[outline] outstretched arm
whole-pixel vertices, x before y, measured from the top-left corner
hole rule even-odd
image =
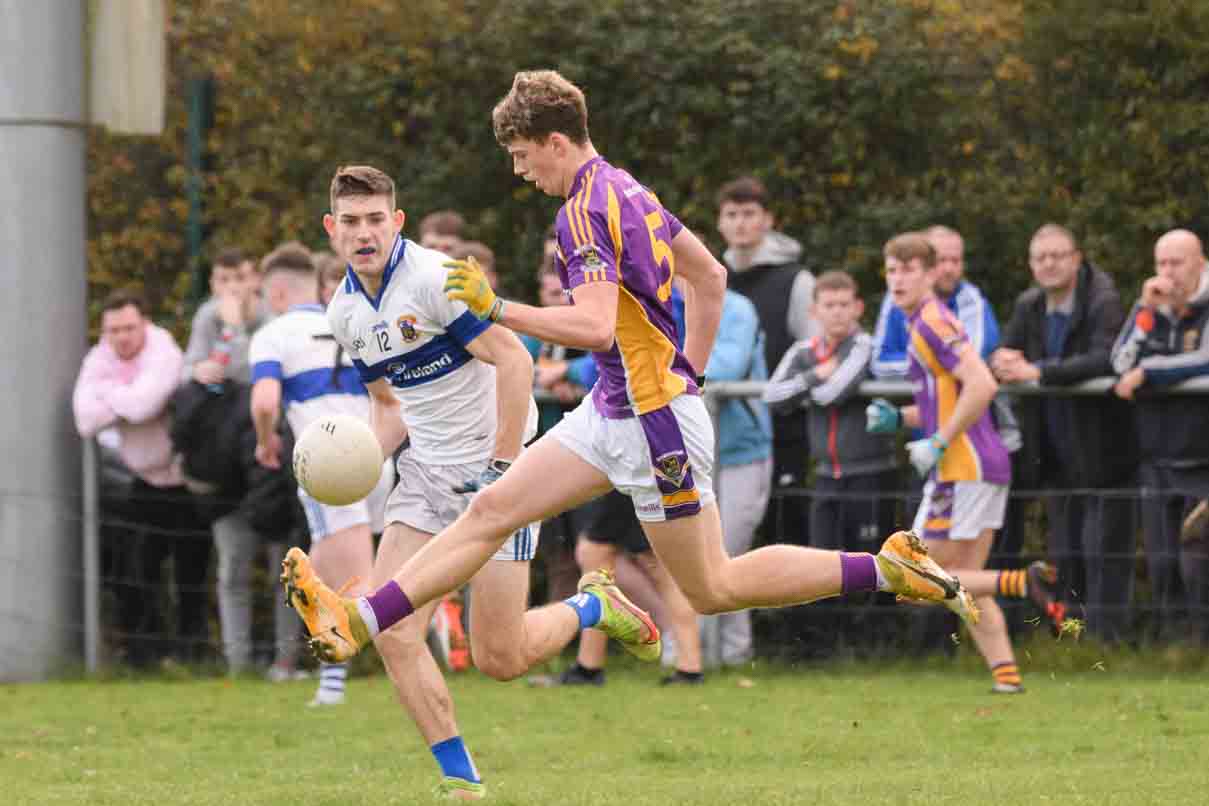
[[[570,347],[602,353],[612,348],[615,332],[619,290],[615,282],[601,281],[578,286],[572,293],[573,305],[540,307],[509,301],[504,304],[497,322],[517,332],[533,335],[541,340]]]

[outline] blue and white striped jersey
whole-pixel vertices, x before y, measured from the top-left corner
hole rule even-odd
[[[410,436],[412,453],[419,461],[436,465],[462,464],[491,458],[497,423],[496,368],[474,358],[465,347],[491,325],[476,318],[463,303],[449,300],[444,293],[446,256],[398,236],[393,246],[378,294],[371,298],[351,269],[327,308],[327,314],[334,336],[349,353],[364,383],[387,378],[401,404],[402,417]],[[526,443],[536,432],[538,409],[530,396],[528,421],[524,436]]]
[[[249,349],[252,383],[264,378],[275,378],[282,383],[282,398],[287,421],[296,435],[317,418],[332,414],[349,414],[368,420],[369,412],[368,396],[348,355],[340,351],[322,307],[314,304],[297,306],[267,323],[254,334]]]

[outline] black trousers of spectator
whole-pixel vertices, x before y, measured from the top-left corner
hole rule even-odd
[[[1048,554],[1059,570],[1059,585],[1070,616],[1084,619],[1089,632],[1106,641],[1121,641],[1129,636],[1131,610],[1134,552],[1137,518],[1134,502],[1122,497],[1057,494],[1045,500],[1049,527]]]
[[[1180,533],[1183,518],[1195,503],[1209,492],[1209,467],[1175,468],[1147,462],[1140,467],[1141,502],[1145,549],[1150,580],[1153,614],[1158,620],[1154,631],[1160,636],[1179,634],[1179,622],[1189,607],[1197,634],[1204,635],[1209,613],[1205,610],[1209,601],[1209,582],[1204,573],[1205,569],[1196,552],[1192,550],[1182,569]]]
[[[1181,570],[1188,592],[1189,605],[1194,622],[1194,638],[1204,645],[1209,645],[1209,540],[1198,538],[1181,544]]]
[[[810,546],[822,549],[871,552],[877,553],[883,540],[893,531],[897,501],[898,470],[893,469],[873,474],[835,478],[820,476],[816,478],[810,499],[809,518]]]
[[[805,426],[805,418],[800,411],[790,415],[773,417],[773,462],[772,497],[758,532],[763,538],[764,543],[785,543],[805,545],[810,544],[808,499],[801,495],[778,496],[778,492],[804,489],[809,459],[809,441]]]
[[[130,585],[137,586],[139,596],[126,598],[121,619],[128,635],[129,659],[137,665],[170,656],[189,661],[201,660],[208,643],[209,590],[206,584],[212,545],[210,534],[197,514],[192,494],[184,487],[157,488],[139,479],[132,484],[130,511],[135,528],[130,534],[131,545],[125,555],[125,577]],[[176,600],[176,635],[169,634],[163,611],[163,563],[172,557]]]

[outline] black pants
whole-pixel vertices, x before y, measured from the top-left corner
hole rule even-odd
[[[757,532],[762,536],[762,543],[784,543],[806,545],[810,544],[809,525],[809,505],[805,490],[807,467],[809,460],[809,444],[804,425],[805,419],[800,412],[786,417],[774,417],[772,498]]]
[[[1161,636],[1178,635],[1183,632],[1181,623],[1186,615],[1190,617],[1195,635],[1204,636],[1209,618],[1209,579],[1205,578],[1206,564],[1201,561],[1196,546],[1191,546],[1187,560],[1182,559],[1180,532],[1183,518],[1195,503],[1209,492],[1209,467],[1187,468],[1173,468],[1148,462],[1140,467],[1141,503],[1145,548],[1151,588],[1152,612],[1157,621],[1152,631]]]
[[[136,666],[170,655],[190,662],[201,659],[207,650],[210,592],[206,583],[212,544],[210,534],[197,514],[193,496],[183,487],[158,488],[137,479],[132,486],[128,510],[132,527],[127,533],[128,544],[122,554],[126,595],[122,596],[120,620],[127,637],[128,658]],[[173,559],[173,585],[164,581],[164,561]],[[171,625],[164,608],[175,594],[175,624]]]
[[[1138,518],[1134,502],[1124,497],[1069,495],[1055,495],[1046,499],[1047,519],[1049,523],[1048,552],[1059,571],[1059,585],[1071,616],[1085,619],[1088,630],[1103,640],[1118,641],[1128,637],[1130,630],[1135,537]]]
[[[878,552],[881,543],[892,531],[895,520],[898,472],[893,469],[872,474],[846,477],[837,479],[823,476],[816,478],[810,501],[809,520],[810,546],[821,549]]]

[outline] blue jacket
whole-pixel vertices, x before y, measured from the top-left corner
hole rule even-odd
[[[906,316],[892,301],[887,293],[883,298],[874,332],[873,357],[871,368],[872,374],[879,379],[905,379],[909,360],[907,354],[908,341]],[[957,316],[970,340],[984,360],[999,346],[1000,338],[998,324],[993,310],[980,290],[971,283],[961,280],[953,295],[943,301]]]
[[[764,337],[754,305],[741,294],[726,290],[718,334],[706,368],[707,381],[748,380],[767,380],[768,374],[764,354]],[[720,410],[717,428],[719,460],[722,466],[742,465],[771,457],[772,428],[767,406],[758,398],[728,400]]]

